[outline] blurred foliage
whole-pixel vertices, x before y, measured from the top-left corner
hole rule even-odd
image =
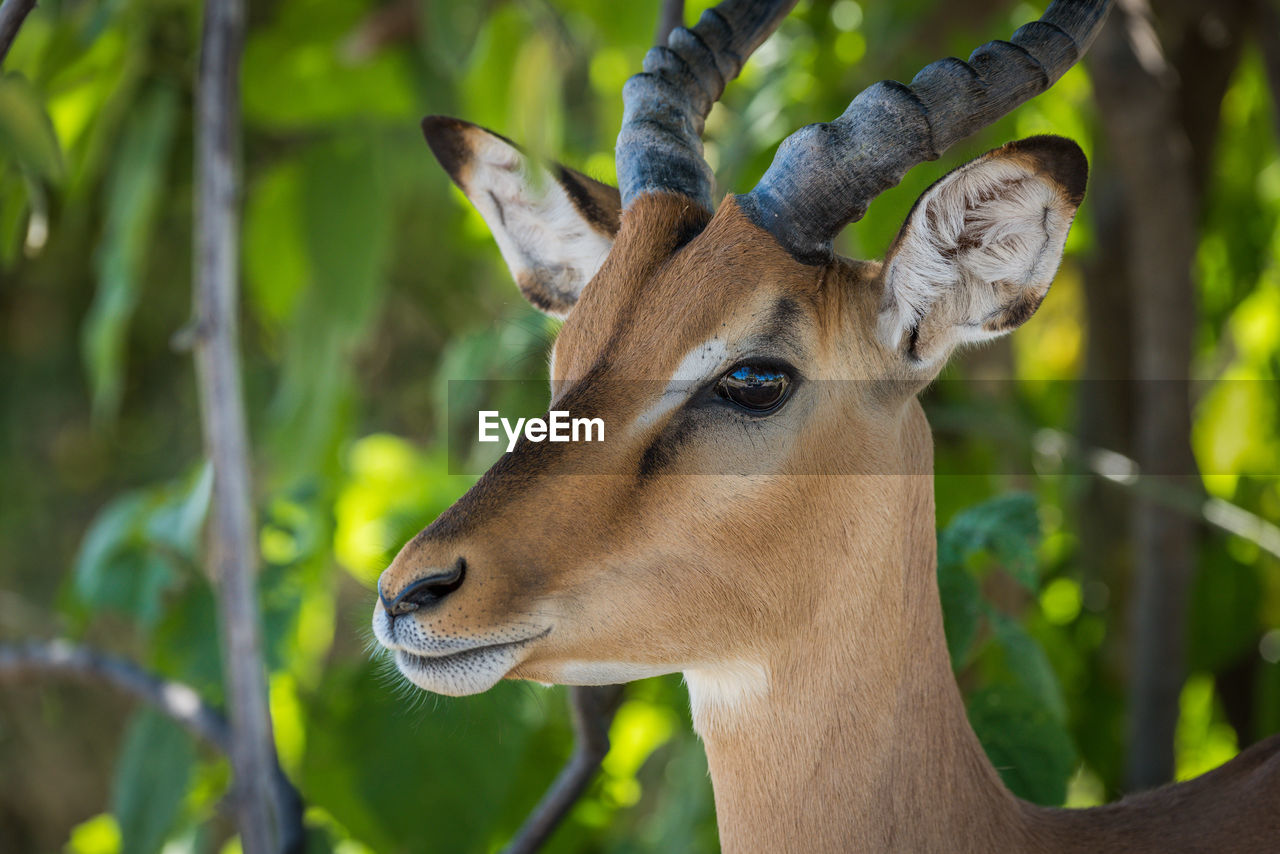
[[[512,833],[569,753],[571,737],[562,692],[513,683],[464,701],[412,694],[367,651],[372,582],[396,548],[460,495],[474,479],[448,473],[448,380],[544,380],[547,345],[556,328],[521,301],[482,222],[431,161],[416,128],[422,114],[450,112],[484,124],[609,181],[624,79],[638,68],[656,22],[658,2],[268,0],[251,4],[244,68],[244,350],[261,524],[262,596],[271,667],[271,705],[283,763],[303,793],[317,851],[493,851]],[[197,558],[208,494],[188,359],[169,347],[189,315],[192,90],[200,10],[181,0],[46,0],[29,18],[0,77],[0,481],[0,638],[62,633],[120,651],[219,700],[222,692],[211,586]],[[950,649],[975,728],[1009,786],[1034,801],[1083,805],[1112,797],[1121,782],[1120,593],[1082,567],[1071,516],[1082,486],[1034,442],[1040,427],[1071,424],[1084,343],[1080,262],[1092,244],[1093,224],[1086,204],[1051,299],[1004,353],[1011,393],[994,398],[966,384],[943,384],[927,401],[939,434],[938,469],[994,473],[937,478],[941,583]],[[1196,448],[1211,494],[1280,522],[1280,401],[1273,382],[1280,372],[1280,169],[1272,111],[1259,58],[1249,54],[1230,87],[1198,257],[1202,311],[1197,373],[1212,384],[1196,408]],[[126,721],[102,711],[94,689],[66,689],[30,702],[0,698],[0,819],[16,851],[236,851],[220,802],[229,780],[225,763],[146,710]],[[1011,31],[1035,11],[918,0],[889,4],[805,0],[709,116],[707,155],[726,189],[747,189],[790,129],[838,114],[861,87]],[[1247,539],[1207,533],[1192,618],[1192,664],[1177,738],[1179,777],[1210,768],[1280,723],[1280,561]],[[556,851],[709,851],[716,841],[705,758],[690,729],[686,693],[674,677],[634,684],[617,718],[603,771],[550,845]],[[1076,137],[1090,153],[1096,132],[1087,73],[1075,68],[1049,93],[905,179],[840,239],[847,255],[881,254],[919,193],[951,166],[1013,137],[1048,131]],[[67,741],[61,761],[34,766],[16,721],[118,744],[116,759],[84,757]],[[1222,684],[1247,685],[1252,732],[1237,732],[1220,695]],[[85,782],[57,798],[36,776],[71,774]],[[964,359],[948,376],[976,376],[984,366]],[[690,20],[710,2],[690,2]]]
[[[1038,554],[1042,534],[1034,495],[1014,493],[984,502],[956,515],[939,534],[938,576],[947,642],[952,662],[968,694],[969,718],[990,759],[1014,794],[1040,804],[1061,805],[1066,799],[1066,784],[1074,769],[1076,753],[1066,726],[1066,706],[1060,686],[1045,653],[1019,621],[1023,614],[1006,614],[999,605],[1010,598],[1018,609],[1036,609],[1040,583]],[[1012,586],[1013,597],[1001,594],[1000,585]],[[984,581],[991,591],[985,597],[981,589]]]

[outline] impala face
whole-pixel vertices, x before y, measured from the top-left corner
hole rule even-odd
[[[622,213],[618,192],[563,167],[541,177],[512,143],[456,119],[428,119],[423,128],[441,163],[486,218],[522,292],[537,306],[566,319],[552,356],[552,408],[603,417],[610,437],[602,444],[517,444],[463,498],[403,548],[380,580],[373,630],[405,676],[424,689],[453,696],[485,691],[505,676],[568,684],[606,684],[678,671],[700,674],[724,702],[769,688],[769,649],[805,624],[805,615],[823,595],[824,579],[808,570],[805,554],[825,542],[848,542],[868,552],[900,547],[892,535],[904,476],[930,474],[928,428],[915,397],[957,345],[1001,335],[1028,319],[1046,293],[1084,187],[1086,163],[1073,142],[1038,137],[1001,148],[947,175],[921,197],[883,263],[837,259],[805,264],[747,216],[739,197],[728,197],[713,215],[677,193],[642,194]],[[890,579],[867,577],[865,602],[849,603],[852,609],[875,607]]]

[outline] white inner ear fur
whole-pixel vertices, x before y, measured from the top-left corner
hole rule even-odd
[[[883,342],[895,350],[901,347],[905,336],[931,314],[949,329],[948,340],[929,349],[941,356],[953,345],[999,336],[1013,327],[989,329],[984,324],[1000,315],[1013,295],[1030,288],[1042,297],[1057,269],[1075,208],[1057,185],[1015,158],[992,156],[972,162],[945,177],[921,198],[885,271],[885,301],[878,323]]]
[[[498,138],[487,137],[474,148],[475,157],[466,181],[466,194],[489,227],[507,264],[519,284],[535,280],[566,304],[574,302],[602,265],[612,246],[612,239],[598,231],[582,216],[558,181],[546,170],[533,164],[520,152]]]

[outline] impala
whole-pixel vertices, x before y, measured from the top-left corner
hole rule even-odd
[[[518,442],[468,493],[403,548],[380,580],[373,629],[405,677],[427,690],[453,696],[483,692],[504,677],[593,686],[682,671],[709,764],[724,851],[1276,850],[1280,843],[1280,740],[1272,738],[1201,778],[1091,810],[1050,810],[1019,801],[1004,787],[970,727],[945,646],[936,572],[931,432],[916,397],[958,346],[1003,335],[1031,318],[1048,290],[1086,183],[1087,162],[1073,141],[1043,136],[1011,143],[950,172],[921,195],[882,263],[836,257],[834,237],[906,172],[1050,86],[1080,57],[1102,24],[1107,0],[1056,0],[1040,19],[960,60],[934,62],[906,85],[884,81],[861,93],[838,119],[793,133],[753,191],[714,202],[700,140],[704,119],[724,88],[795,3],[727,0],[654,50],[624,89],[625,116],[617,146],[618,190],[565,167],[543,169],[501,136],[459,120],[431,116],[422,125],[433,153],[488,223],[522,293],[537,307],[564,320],[551,356],[552,408],[602,417],[609,440],[591,445]]]

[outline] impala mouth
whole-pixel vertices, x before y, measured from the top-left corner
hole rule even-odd
[[[439,655],[423,655],[403,649],[395,649],[395,662],[401,673],[418,687],[431,692],[451,696],[461,696],[485,692],[523,661],[525,648],[550,633],[550,627],[523,640],[476,646],[465,650]]]

